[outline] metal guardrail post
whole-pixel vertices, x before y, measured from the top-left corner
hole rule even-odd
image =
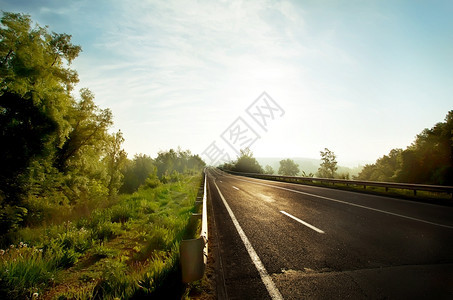
[[[202,206],[203,205],[201,214],[202,224],[201,232],[199,238],[186,240],[182,240],[180,244],[180,257],[182,273],[182,280],[184,283],[188,283],[199,280],[203,277],[207,263],[208,251],[208,235],[207,212],[207,198],[206,185],[207,181],[205,172]],[[199,214],[192,214],[195,216],[199,217]]]

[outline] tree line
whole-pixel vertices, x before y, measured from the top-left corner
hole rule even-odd
[[[430,129],[426,128],[421,133],[416,136],[415,141],[404,150],[399,148],[393,149],[388,154],[376,160],[375,164],[367,164],[360,173],[357,178],[362,180],[381,181],[442,185],[453,185],[453,110],[447,113],[444,122],[440,122],[436,124]]]
[[[178,181],[180,174],[192,174],[202,169],[206,165],[199,155],[192,155],[189,150],[184,151],[179,148],[178,150],[171,149],[168,151],[160,151],[155,159],[145,154],[136,154],[132,160],[127,160],[123,169],[123,184],[119,191],[122,193],[131,193],[138,190],[139,187],[145,184],[150,187],[154,187],[160,183],[164,183]]]
[[[82,48],[71,43],[71,35],[49,32],[48,28],[34,23],[28,15],[3,12],[0,29],[0,236],[26,223],[40,222],[49,217],[48,212],[71,207],[86,202],[99,202],[114,198],[118,192],[133,192],[148,179],[155,184],[177,178],[178,173],[199,170],[205,165],[200,157],[180,149],[162,152],[154,159],[142,154],[129,159],[122,147],[124,140],[121,131],[110,133],[113,122],[112,111],[96,106],[94,94],[87,88],[81,89],[77,96],[73,96],[73,89],[79,80],[77,72],[69,67]]]
[[[291,176],[300,175],[304,177],[312,177],[316,176],[324,178],[333,178],[339,176],[336,172],[338,170],[336,156],[333,151],[332,151],[325,147],[324,151],[320,151],[321,159],[321,163],[316,174],[311,173],[307,173],[299,168],[299,165],[294,162],[294,160],[288,158],[280,161],[280,165],[278,171],[278,175]],[[241,150],[237,159],[231,162],[227,162],[220,166],[220,168],[237,172],[267,174],[271,175],[276,173],[271,166],[267,165],[263,168],[253,155],[252,151],[248,148]]]
[[[351,178],[357,180],[397,182],[408,183],[442,185],[453,185],[453,110],[447,113],[444,122],[439,122],[429,129],[425,129],[417,135],[414,142],[404,150],[399,148],[393,149],[388,154],[376,160],[374,164],[366,164],[358,175]],[[338,167],[335,153],[326,147],[324,151],[320,151],[321,163],[316,174],[311,173],[307,174],[291,159],[280,160],[280,166],[277,173],[281,175],[294,176],[329,178],[350,179],[347,173],[343,174],[337,173]],[[276,174],[275,170],[271,166],[267,165],[263,168],[253,156],[253,153],[248,149],[244,149],[236,160],[225,164],[219,167],[233,171],[266,174]]]

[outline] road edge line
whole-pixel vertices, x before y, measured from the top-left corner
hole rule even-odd
[[[260,276],[262,281],[266,288],[271,298],[275,300],[284,300],[280,292],[272,280],[271,276],[267,272],[262,262],[251,244],[237,220],[233,212],[224,197],[219,188],[214,180],[213,182],[222,200],[224,205],[227,210],[240,237],[245,247]]]

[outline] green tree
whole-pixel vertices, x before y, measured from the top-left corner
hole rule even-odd
[[[253,155],[252,151],[248,148],[240,150],[240,154],[236,161],[235,162],[232,170],[238,172],[253,173],[257,173],[261,174],[265,172],[264,171],[263,169],[256,159]]]
[[[389,154],[377,159],[375,163],[366,165],[356,178],[363,180],[390,181],[427,184],[446,185],[453,185],[453,111],[449,111],[446,116],[444,122],[437,123],[430,129],[425,129],[418,135],[413,143],[404,150],[400,149],[392,149]]]
[[[158,155],[154,161],[157,168],[157,174],[161,179],[165,176],[169,176],[174,171],[181,173],[192,172],[201,170],[205,165],[204,161],[197,155],[192,155],[189,150],[184,151],[180,148],[176,149],[178,150],[171,149],[167,151],[160,151]]]
[[[107,166],[108,178],[108,182],[107,186],[109,195],[110,198],[116,195],[118,191],[122,184],[123,175],[121,171],[126,163],[127,156],[126,152],[122,149],[122,145],[124,141],[121,131],[119,131],[115,134],[109,137],[109,141],[106,148],[106,156],[103,158]]]
[[[23,194],[26,184],[24,181],[28,172],[27,171],[33,160],[38,158],[48,150],[48,145],[53,139],[57,125],[51,118],[39,109],[37,109],[29,99],[25,99],[16,94],[4,92],[0,96],[0,143],[2,146],[0,148],[0,199],[10,203],[19,201],[19,197]]]
[[[0,200],[0,226],[3,233],[14,227],[26,217],[28,210],[24,201],[30,192],[42,193],[45,189],[36,189],[37,182],[42,182],[41,187],[56,186],[62,182],[57,178],[49,180],[47,174],[56,174],[52,166],[55,149],[62,146],[71,127],[65,115],[71,106],[72,98],[70,94],[73,87],[78,81],[77,73],[68,67],[80,51],[80,47],[71,44],[71,36],[66,34],[49,33],[47,28],[33,24],[29,15],[3,12],[0,29],[0,145]]]
[[[281,160],[280,162],[280,166],[278,172],[278,174],[288,176],[294,176],[298,174],[299,172],[299,166],[294,161],[290,159],[285,159],[287,160]]]
[[[49,33],[46,27],[42,27],[32,23],[29,15],[4,12],[1,20],[0,35],[0,94],[7,93],[14,94],[31,104],[26,106],[43,113],[55,124],[56,140],[59,146],[65,139],[69,126],[64,116],[70,104],[71,99],[70,92],[78,81],[78,74],[68,67],[81,50],[80,46],[71,44],[71,36],[66,34]]]
[[[206,166],[205,162],[203,161],[199,155],[191,155],[188,160],[187,163],[187,167],[189,170],[189,172],[193,172],[192,173],[202,169]]]
[[[33,23],[28,15],[9,13],[4,12],[2,16],[0,30],[0,145],[0,205],[0,230],[3,234],[20,223],[38,220],[45,214],[44,209],[55,208],[65,208],[69,205],[86,201],[94,202],[104,200],[109,196],[113,197],[118,190],[122,177],[120,170],[125,160],[125,152],[120,148],[123,141],[121,133],[109,134],[108,130],[113,124],[111,110],[98,108],[94,102],[94,95],[87,89],[80,90],[80,100],[76,101],[70,92],[78,81],[77,71],[70,69],[70,65],[82,48],[71,43],[71,35],[65,34],[49,33],[48,29]]]
[[[56,167],[61,171],[66,171],[71,165],[71,160],[77,159],[84,155],[84,151],[90,149],[95,149],[97,153],[101,153],[109,139],[108,129],[113,125],[113,117],[110,109],[101,109],[95,105],[93,92],[85,88],[80,91],[81,100],[77,102],[73,102],[68,112],[67,118],[70,125],[70,129],[67,137],[61,148],[58,149],[55,161]]]
[[[269,165],[266,165],[264,169],[264,173],[270,175],[274,174],[275,173],[273,168]]]
[[[70,40],[72,36],[64,34],[49,33],[45,27],[34,25],[28,15],[4,12],[1,20],[0,33],[0,122],[1,126],[0,141],[2,145],[0,154],[2,167],[0,173],[0,197],[9,202],[18,202],[20,197],[27,191],[27,183],[23,181],[29,174],[30,170],[29,166],[36,160],[40,160],[51,155],[54,148],[63,144],[70,127],[64,116],[69,108],[71,103],[70,91],[78,80],[77,73],[68,67],[81,50],[79,46],[72,45]]]
[[[375,164],[368,164],[364,166],[364,167],[357,177],[357,179],[363,180],[376,181],[397,181],[397,176],[401,169],[403,149],[392,149],[388,155],[384,155],[383,157],[376,160]]]
[[[322,162],[319,168],[318,167],[318,171],[317,175],[322,178],[334,178],[337,167],[336,155],[331,151],[327,148],[325,148],[325,151],[320,151],[321,158]]]
[[[149,156],[144,154],[136,154],[132,160],[126,160],[125,165],[122,170],[124,179],[123,180],[123,184],[120,189],[120,193],[131,193],[137,191],[140,185],[144,184],[146,179],[150,176],[150,174],[155,172],[157,177],[157,168],[155,167],[153,159]]]
[[[444,122],[440,122],[430,129],[425,129],[418,135],[413,143],[403,151],[402,156],[401,169],[396,176],[398,181],[402,182],[431,184],[448,185],[453,185],[453,144],[452,140],[453,122],[453,110],[447,113]]]
[[[112,171],[106,161],[112,151],[112,145],[119,141],[123,141],[122,137],[110,134],[108,130],[113,125],[112,114],[109,109],[101,109],[94,103],[94,95],[87,89],[81,89],[80,94],[80,100],[77,101],[73,100],[70,108],[67,112],[66,117],[70,125],[70,129],[66,139],[62,146],[55,149],[54,166],[65,179],[64,183],[68,188],[64,190],[64,196],[68,198],[71,202],[92,201],[96,199],[101,200],[108,196],[112,197],[116,192],[117,188],[113,188],[112,175]],[[113,178],[118,177],[114,175]]]

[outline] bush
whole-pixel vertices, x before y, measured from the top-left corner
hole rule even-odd
[[[169,173],[165,172],[166,173],[162,174],[161,179],[160,179],[163,184],[166,184],[171,182],[171,176],[167,174]]]
[[[174,170],[171,174],[170,178],[171,182],[178,182],[180,181],[182,177],[180,173],[178,171]]]
[[[8,205],[0,208],[0,236],[6,233],[12,229],[17,229],[23,222],[28,212],[27,208],[16,206],[12,206]]]
[[[95,293],[99,299],[104,298],[121,298],[119,299],[130,298],[127,296],[131,295],[136,288],[136,285],[130,277],[125,275],[127,268],[125,264],[117,261],[113,261],[106,264],[103,271],[101,279],[98,284],[95,288]]]
[[[83,253],[91,247],[93,243],[92,239],[91,239],[89,231],[83,228],[79,230],[75,230],[75,227],[74,230],[63,233],[58,235],[58,241],[60,242],[63,249],[73,249],[79,253]]]
[[[113,223],[109,222],[104,222],[106,223],[97,224],[99,225],[92,229],[92,239],[103,241],[112,239],[118,235],[121,229],[120,228],[120,224]]]
[[[54,250],[52,254],[56,268],[61,269],[65,269],[73,266],[78,260],[78,258],[82,255],[73,249],[72,248],[70,249],[60,249]]]
[[[157,176],[158,175],[151,174],[145,181],[145,187],[148,188],[154,188],[158,187],[161,183],[161,182]],[[167,182],[162,182],[165,183]]]
[[[113,207],[112,206],[110,221],[114,223],[122,223],[122,224],[128,221],[132,216],[132,211],[133,209],[128,205],[117,205]]]

